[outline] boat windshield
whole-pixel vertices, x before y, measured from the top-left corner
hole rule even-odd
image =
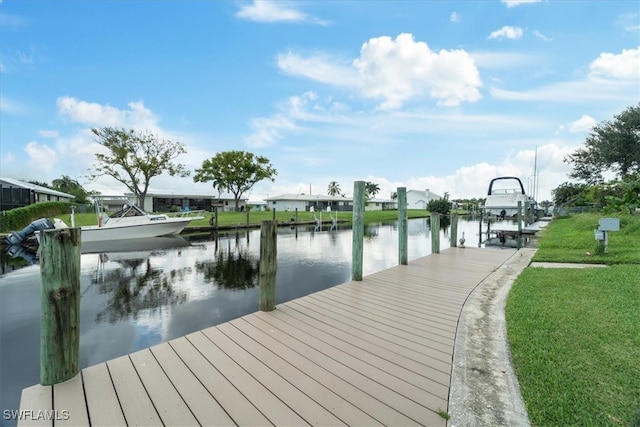
[[[135,205],[124,205],[126,206],[122,209],[110,215],[110,218],[117,218],[137,216],[144,216],[147,214]]]

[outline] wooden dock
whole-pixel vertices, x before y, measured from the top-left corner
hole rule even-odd
[[[362,425],[413,425],[446,426],[446,421],[439,413],[447,413],[455,333],[461,310],[470,292],[485,278],[514,255],[515,251],[471,248],[452,248],[435,254],[364,277],[362,281],[350,282],[279,305],[272,312],[258,312],[146,349],[84,369],[74,379],[52,386],[33,386],[23,390],[20,406],[23,415],[18,425],[53,425],[49,418],[56,418],[55,425],[177,425],[288,425]]]

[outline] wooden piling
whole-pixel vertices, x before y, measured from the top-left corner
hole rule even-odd
[[[276,219],[276,208],[273,208],[272,211],[272,220],[275,221]]]
[[[457,247],[457,241],[458,243],[457,235],[458,217],[458,213],[456,212],[451,212],[450,217],[451,218],[450,223],[450,247]]]
[[[48,230],[41,232],[40,252],[41,290],[41,317],[40,364],[40,385],[50,385],[60,383],[72,378],[79,372],[80,282],[81,232],[79,228]]]
[[[517,249],[521,249],[522,245],[522,224],[523,214],[522,210],[523,206],[521,201],[517,201],[517,226],[518,230],[517,239]]]
[[[399,265],[408,265],[408,238],[407,223],[408,219],[407,206],[406,187],[399,187],[397,190],[398,215],[399,253]]]
[[[364,218],[365,196],[365,181],[355,181],[354,184],[353,209],[353,219],[352,226],[353,230],[352,251],[352,280],[357,281],[361,281],[362,277],[364,234]]]
[[[436,254],[440,253],[440,222],[439,213],[435,212],[432,212],[430,217],[431,229],[431,250],[432,254]]]
[[[260,247],[259,282],[259,309],[262,311],[271,311],[275,309],[275,288],[277,264],[277,221],[274,220],[270,221],[262,221],[261,228]]]
[[[479,226],[479,232],[478,234],[479,238],[478,243],[478,247],[480,248],[482,244],[482,232],[483,214],[483,209],[480,209]]]

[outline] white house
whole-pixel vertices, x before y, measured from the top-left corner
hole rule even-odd
[[[370,200],[365,207],[365,211],[393,210],[397,209],[397,200],[379,199],[375,198]]]
[[[426,209],[429,202],[432,200],[441,198],[441,196],[436,194],[432,192],[428,189],[424,190],[407,190],[407,209]]]
[[[8,210],[29,205],[35,203],[47,201],[62,201],[71,202],[76,196],[48,188],[30,183],[21,181],[15,179],[2,177],[0,180],[0,210]]]
[[[340,196],[316,195],[308,195],[301,193],[299,194],[286,194],[267,198],[266,200],[268,209],[280,211],[309,211],[313,207],[315,211],[326,211],[329,206],[332,211],[352,211],[353,202],[352,198],[348,198]]]
[[[210,194],[196,194],[174,193],[158,193],[148,192],[145,198],[144,205],[140,207],[147,212],[167,212],[175,210],[200,210],[213,211],[215,207],[220,211],[235,211],[235,199],[232,193]],[[244,210],[248,199],[243,196],[239,201],[239,209]],[[131,200],[132,194],[125,194],[126,198]]]
[[[333,211],[353,211],[353,197],[320,195],[292,194],[285,194],[279,196],[271,197],[266,199],[268,208],[280,211],[309,211],[313,207],[315,211],[326,211],[328,207]],[[384,199],[371,199],[365,206],[365,211],[382,210],[390,210],[397,209],[397,205],[396,201]]]

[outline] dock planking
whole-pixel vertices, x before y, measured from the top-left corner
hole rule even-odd
[[[351,281],[280,305],[272,312],[258,312],[87,368],[69,381],[51,386],[33,386],[22,390],[20,409],[33,415],[18,425],[53,425],[52,414],[56,425],[314,425],[329,426],[416,425],[445,426],[447,421],[437,413],[447,411],[455,333],[461,310],[468,296],[479,283],[512,256],[517,251],[468,248],[453,248],[363,277],[361,281]]]

